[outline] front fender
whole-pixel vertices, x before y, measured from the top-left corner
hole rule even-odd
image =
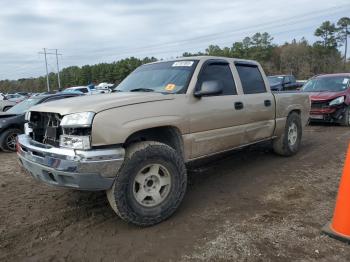
[[[173,102],[165,101],[160,101],[155,103],[147,103],[116,108],[100,112],[94,116],[92,128],[92,146],[103,146],[124,143],[129,136],[134,133],[146,129],[164,126],[174,126],[183,134],[188,133],[189,130],[187,116],[185,116],[185,110],[177,105]]]

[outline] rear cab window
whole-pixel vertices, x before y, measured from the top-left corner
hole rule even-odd
[[[242,87],[244,94],[252,94],[265,93],[267,92],[264,80],[259,69],[257,65],[241,62],[236,62],[235,65],[239,76],[241,81]]]

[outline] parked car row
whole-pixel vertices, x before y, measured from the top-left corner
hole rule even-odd
[[[268,80],[270,85],[271,91],[281,91],[296,90],[302,87],[303,85],[303,83],[298,83],[293,75],[276,75],[274,76],[268,76]]]
[[[91,95],[105,93],[109,93],[112,91],[108,88],[104,88],[96,89],[93,85],[89,85],[87,86],[81,86],[71,87],[64,90],[63,92],[79,92],[86,95]]]
[[[350,126],[350,73],[338,73],[336,74],[324,74],[315,76],[306,81],[296,81],[294,76],[290,75],[283,75],[269,76],[268,78],[270,85],[271,91],[297,91],[309,93],[311,102],[310,121],[313,122],[324,122],[337,123],[346,126]]]
[[[84,95],[91,95],[107,93],[111,93],[113,87],[116,86],[112,84],[102,83],[96,87],[96,89],[94,85],[82,86],[70,87],[65,89],[61,91],[57,91],[37,93],[19,92],[11,94],[6,94],[0,93],[0,113],[8,110],[15,105],[29,98],[30,98],[42,95],[61,93],[79,94]]]

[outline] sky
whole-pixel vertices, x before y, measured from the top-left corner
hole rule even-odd
[[[341,17],[350,16],[350,0],[344,0],[254,0],[149,0],[0,0],[0,79],[14,79],[41,76],[45,74],[44,56],[40,54],[44,48],[57,49],[62,56],[58,56],[60,68],[75,65],[79,66],[113,61],[132,56],[138,57],[153,56],[158,58],[169,59],[180,56],[185,52],[194,52],[203,51],[211,44],[222,46],[231,46],[233,42],[238,41],[257,32],[269,32],[274,38],[274,43],[281,44],[294,38],[299,39],[304,36],[311,42],[316,40],[312,33],[325,19],[335,22]],[[54,55],[48,55],[48,68],[50,72],[56,72],[56,59]]]

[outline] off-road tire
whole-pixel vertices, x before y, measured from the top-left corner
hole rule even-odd
[[[343,116],[343,119],[342,119],[340,124],[343,126],[350,126],[350,106],[346,106],[348,107],[346,108]]]
[[[107,190],[107,197],[110,204],[119,217],[128,222],[140,226],[151,226],[161,222],[167,219],[176,211],[183,199],[186,191],[187,183],[187,174],[183,159],[175,150],[168,145],[152,141],[141,142],[136,143],[127,148],[125,158],[123,164],[116,177],[113,185],[111,189]],[[134,179],[141,169],[146,166],[153,163],[163,165],[169,172],[172,183],[168,194],[164,200],[159,205],[152,207],[145,207],[138,203],[134,195]]]
[[[287,118],[286,123],[286,125],[283,133],[280,137],[273,140],[273,149],[276,154],[283,156],[291,156],[297,153],[300,147],[300,145],[302,137],[302,128],[301,119],[299,114],[295,112],[291,112]],[[297,138],[296,142],[292,145],[289,143],[288,138],[289,129],[293,123],[296,125],[297,129]]]
[[[0,135],[0,149],[5,152],[14,152],[16,151],[15,147],[11,148],[7,143],[7,141],[9,137],[14,135],[17,136],[17,135],[22,133],[22,131],[18,129],[9,129],[5,131]]]

